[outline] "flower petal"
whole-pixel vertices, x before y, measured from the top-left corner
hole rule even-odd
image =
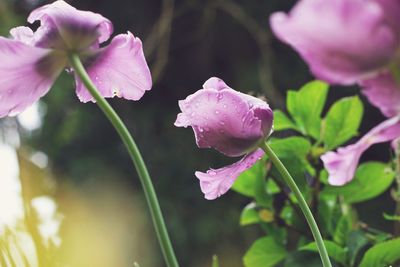
[[[128,32],[128,34],[121,34],[116,36],[112,41],[110,45],[102,49],[94,56],[88,59],[84,64],[92,80],[99,90],[103,97],[112,97],[116,96],[131,100],[139,100],[147,90],[151,89],[152,83],[151,74],[145,59],[142,47],[142,41],[138,38],[134,37],[132,33]],[[93,97],[89,93],[80,80],[76,76],[77,90],[77,95],[82,102],[94,101]]]
[[[320,157],[329,174],[329,183],[333,185],[343,185],[351,181],[353,178],[361,156],[368,148],[374,144],[390,141],[400,137],[400,117],[396,116],[383,122],[374,128],[356,143],[343,148],[339,148],[336,152],[328,152]]]
[[[45,48],[54,48],[80,50],[90,47],[94,44],[101,43],[108,40],[113,30],[112,24],[109,20],[98,14],[88,11],[82,11],[78,10],[62,0],[58,0],[50,4],[38,8],[31,13],[28,18],[28,22],[33,23],[38,20],[41,20],[41,25],[35,34],[36,41],[36,45]]]
[[[300,0],[288,15],[282,12],[274,13],[270,19],[272,29],[279,39],[290,45],[299,52],[302,57],[308,64],[315,76],[331,83],[346,84],[352,84],[360,80],[374,76],[392,60],[399,46],[399,34],[398,27],[393,28],[393,24],[389,22],[391,15],[386,12],[387,8],[378,1],[370,0],[332,0],[328,1],[320,0]],[[399,7],[400,2],[391,2]]]
[[[264,154],[263,150],[259,149],[242,158],[241,160],[235,163],[225,167],[218,169],[213,169],[209,170],[205,173],[201,172],[195,172],[196,177],[200,180],[200,186],[202,191],[205,195],[205,199],[211,200],[215,199],[226,193],[230,189],[234,182],[240,174],[254,165]]]
[[[360,85],[363,86],[362,92],[368,99],[373,105],[380,109],[383,114],[388,117],[392,117],[400,114],[400,87],[393,78],[391,74],[387,73],[384,73],[372,79],[365,80],[360,82]]]
[[[223,80],[217,77],[211,77],[203,84],[203,88],[205,89],[209,89],[220,90],[230,88]]]
[[[25,44],[33,46],[34,44],[34,34],[32,30],[28,27],[23,26],[19,26],[19,27],[12,28],[10,31],[10,36],[11,34],[12,39],[19,41]]]
[[[243,155],[255,149],[260,141],[270,134],[272,126],[273,116],[272,111],[266,103],[253,97],[238,92],[230,88],[218,89],[212,89],[206,85],[207,89],[202,89],[178,102],[182,111],[175,122],[175,126],[180,127],[184,127],[191,126],[194,131],[197,145],[201,148],[214,148],[225,155],[233,157]]]
[[[11,115],[15,115],[22,111],[47,93],[58,75],[63,69],[65,61],[60,60],[53,54],[51,50],[29,46],[21,42],[0,37],[0,55],[1,61],[0,70],[0,117]]]

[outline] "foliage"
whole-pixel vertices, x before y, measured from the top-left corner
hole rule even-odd
[[[365,267],[388,266],[395,263],[400,258],[398,238],[388,241],[392,234],[370,228],[358,219],[355,205],[378,197],[388,191],[394,180],[395,174],[391,164],[371,161],[360,164],[352,181],[344,186],[332,186],[327,183],[327,172],[323,169],[319,158],[322,154],[347,142],[357,135],[363,114],[363,105],[357,96],[341,98],[328,108],[324,106],[328,91],[328,86],[319,80],[307,84],[298,91],[289,91],[287,97],[288,115],[279,110],[275,110],[275,130],[281,138],[274,137],[269,140],[270,145],[291,172],[315,214],[323,235],[328,252],[335,266],[352,267],[361,266]],[[250,203],[244,207],[240,217],[240,226],[257,225],[266,232],[266,236],[258,238],[250,247],[243,258],[246,267],[273,266],[320,266],[317,248],[294,198],[266,156],[255,166],[239,176],[233,187],[235,191],[250,199]],[[390,215],[385,215],[388,219],[392,219]]]

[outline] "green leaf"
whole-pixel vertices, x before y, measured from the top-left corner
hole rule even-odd
[[[314,81],[308,83],[302,87],[299,91],[289,91],[287,97],[287,108],[289,112],[293,118],[300,131],[304,134],[314,137],[315,139],[319,139],[320,134],[321,122],[321,113],[325,104],[326,99],[328,91],[328,85],[321,81]]]
[[[351,266],[355,266],[356,260],[358,259],[358,255],[361,250],[369,243],[369,239],[366,237],[365,233],[359,230],[355,231],[351,231],[347,240],[348,255],[350,263]]]
[[[337,204],[337,197],[332,195],[324,195],[320,197],[320,200],[318,206],[318,215],[320,227],[321,232],[334,233],[335,218],[337,214],[336,215],[338,205]]]
[[[383,217],[387,220],[394,221],[400,221],[400,215],[390,215],[386,213],[383,213]]]
[[[279,262],[284,259],[287,253],[285,249],[282,245],[277,243],[273,237],[264,237],[257,240],[253,244],[250,248],[246,253],[243,259],[245,267],[271,267]]]
[[[351,230],[352,226],[352,222],[350,216],[348,215],[343,215],[340,219],[337,225],[333,236],[333,240],[337,243],[341,245],[343,245],[347,242],[348,234]]]
[[[384,267],[389,266],[399,260],[400,260],[400,238],[395,239],[378,244],[367,250],[359,266],[360,267],[380,267],[380,266]]]
[[[342,264],[345,265],[346,261],[346,250],[335,243],[331,241],[327,240],[323,240],[329,256],[330,257],[337,262]],[[313,242],[307,245],[300,248],[300,250],[306,250],[316,252],[318,253],[318,249],[316,244],[317,243]]]
[[[295,157],[288,158],[282,157],[280,159],[287,169],[292,176],[300,190],[301,190],[303,194],[304,194],[308,193],[305,191],[307,187],[306,178],[307,167],[305,161]],[[272,166],[270,173],[271,175],[272,176],[278,179],[283,183],[285,183],[280,173],[275,166]]]
[[[276,131],[280,131],[284,130],[291,129],[299,131],[297,128],[296,124],[288,117],[282,111],[278,110],[274,110],[274,130]]]
[[[256,211],[256,207],[255,203],[249,203],[249,204],[245,206],[245,207],[242,211],[240,217],[240,225],[243,226],[254,224],[260,222],[260,218],[257,209]]]
[[[387,190],[393,182],[395,175],[394,171],[386,164],[378,162],[369,162],[360,165],[356,171],[355,178],[349,183],[343,186],[331,186],[327,185],[323,192],[324,194],[339,195],[343,196],[345,202],[350,203],[356,203],[371,199],[381,194]]]
[[[239,193],[248,197],[255,197],[256,193],[256,187],[258,183],[258,179],[264,179],[266,175],[265,160],[261,158],[256,164],[246,171],[240,174],[239,176],[234,183],[232,187],[233,190]]]
[[[281,190],[274,180],[270,179],[267,180],[266,188],[267,192],[271,195],[281,192]]]
[[[294,156],[296,156],[300,158],[303,158],[310,152],[311,148],[311,144],[307,139],[300,137],[298,137],[294,136],[296,137],[291,137],[280,139],[275,138],[271,138],[269,142],[270,146],[277,155],[278,157],[283,158],[291,158]]]
[[[363,114],[363,106],[358,96],[351,97],[344,98],[334,103],[328,112],[326,117],[324,121],[323,136],[322,138],[324,142],[325,146],[327,150],[331,150],[342,144],[347,141],[358,133],[358,129],[360,125]]]
[[[265,176],[265,162],[266,161],[262,160],[264,164],[263,165],[264,171],[263,175],[258,175],[255,180],[254,187],[254,198],[258,206],[265,207],[271,207],[272,205],[272,197],[267,191],[267,184]]]

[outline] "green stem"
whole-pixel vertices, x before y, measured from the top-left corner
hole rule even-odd
[[[82,63],[78,55],[73,53],[69,54],[70,63],[75,72],[96,101],[97,104],[112,124],[120,136],[127,149],[139,176],[150,211],[151,215],[160,245],[166,262],[168,267],[177,267],[179,266],[171,243],[163,217],[154,187],[143,159],[135,142],[127,128],[118,115],[111,106],[101,95],[96,87],[91,80]]]
[[[325,245],[319,229],[310,209],[307,204],[301,192],[290,174],[286,168],[268,144],[265,142],[260,146],[265,152],[278,170],[289,187],[297,199],[300,207],[308,223],[317,245],[323,265],[325,267],[332,267]]]

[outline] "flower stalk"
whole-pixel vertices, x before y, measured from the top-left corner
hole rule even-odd
[[[94,98],[97,104],[112,124],[120,136],[129,153],[140,179],[140,181],[143,187],[146,200],[150,210],[151,215],[161,249],[162,249],[163,255],[168,267],[179,267],[168,233],[157,197],[156,193],[149,174],[143,159],[137,146],[133,138],[119,116],[111,106],[101,95],[86,71],[78,55],[70,52],[69,57],[69,61],[74,71],[79,77],[87,89]]]
[[[310,228],[314,238],[322,261],[324,267],[332,267],[325,245],[319,229],[310,209],[301,192],[297,186],[294,180],[284,165],[277,156],[271,148],[266,142],[263,142],[261,147],[278,170],[284,180],[291,190],[295,196],[304,215]]]

